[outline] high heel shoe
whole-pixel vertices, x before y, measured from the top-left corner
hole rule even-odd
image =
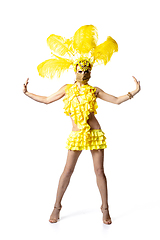
[[[112,222],[112,221],[109,214],[109,207],[108,206],[105,208],[104,209],[101,205],[101,210],[104,215],[105,210],[106,212],[107,210],[109,218],[105,219],[103,216],[103,223],[106,224],[110,225]]]
[[[53,213],[52,211],[52,213],[49,220],[50,223],[55,223],[59,220],[60,216],[60,211],[62,208],[62,206],[58,207],[54,206],[53,212],[54,210],[59,210],[59,213],[57,215],[59,216],[56,218],[52,218]]]

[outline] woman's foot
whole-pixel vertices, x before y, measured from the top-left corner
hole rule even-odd
[[[105,208],[101,207],[101,210],[103,214],[103,222],[104,224],[108,224],[108,225],[112,223],[111,218],[110,216],[108,207]]]
[[[50,223],[56,223],[58,220],[60,215],[60,211],[62,207],[62,206],[57,207],[55,206],[49,220]]]

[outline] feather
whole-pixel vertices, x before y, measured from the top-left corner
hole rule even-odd
[[[75,33],[73,37],[73,47],[78,53],[82,54],[89,53],[94,47],[95,49],[98,39],[98,35],[97,28],[95,26],[91,25],[86,25],[81,27],[75,32]]]
[[[75,68],[77,61],[83,59],[88,60],[92,67],[95,62],[99,64],[103,63],[105,66],[109,62],[113,53],[118,51],[118,45],[114,39],[110,37],[103,43],[97,46],[98,36],[98,32],[96,27],[92,25],[86,25],[79,28],[74,34],[73,38],[67,39],[63,37],[54,34],[50,35],[47,39],[47,43],[50,48],[56,55],[53,54],[53,58],[45,61],[38,65],[37,69],[40,76],[44,77],[53,78],[57,73],[57,77],[60,77],[61,73],[69,69],[71,65]]]
[[[73,40],[71,37],[70,39],[66,39],[65,43],[69,50],[72,54],[73,55],[72,58],[75,54],[75,51],[73,47]]]
[[[47,39],[47,43],[50,49],[54,51],[54,53],[55,53],[61,56],[66,56],[68,54],[70,57],[73,54],[71,49],[71,45],[72,41],[70,40],[57,35],[51,34]]]
[[[113,54],[113,53],[118,51],[118,45],[116,41],[111,37],[109,36],[105,42],[99,45],[95,48],[92,56],[94,57],[95,62],[97,62],[99,64],[103,63],[105,65],[110,61],[111,57]]]
[[[42,77],[46,77],[52,79],[55,75],[56,73],[58,78],[59,76],[60,78],[61,73],[64,72],[64,71],[69,69],[72,63],[72,61],[64,58],[59,57],[54,55],[55,58],[54,59],[50,59],[45,61],[38,65],[37,69],[39,73],[40,76]]]

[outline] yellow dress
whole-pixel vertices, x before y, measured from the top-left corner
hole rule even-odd
[[[67,116],[71,116],[77,126],[80,130],[81,131],[72,131],[69,136],[67,140],[67,144],[66,148],[70,150],[84,150],[103,149],[107,147],[106,144],[106,140],[105,142],[106,137],[101,129],[97,129],[91,130],[89,125],[87,122],[88,118],[89,120],[89,115],[92,111],[95,115],[97,112],[96,110],[98,107],[95,94],[96,88],[93,87],[87,84],[88,85],[84,85],[80,88],[80,92],[76,83],[74,84],[68,84],[65,89],[66,94],[63,100],[64,102],[64,111]],[[78,98],[78,96],[80,98],[80,102]]]

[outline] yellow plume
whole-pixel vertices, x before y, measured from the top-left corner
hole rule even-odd
[[[40,76],[43,77],[47,77],[51,79],[55,76],[56,73],[58,78],[59,76],[60,78],[61,73],[65,71],[66,70],[68,70],[72,63],[72,61],[64,58],[59,57],[54,55],[55,58],[54,59],[50,59],[45,61],[38,65],[37,69],[39,73]]]
[[[71,40],[63,38],[63,37],[57,35],[51,34],[47,39],[47,43],[51,50],[52,50],[57,54],[61,56],[64,56],[68,54],[69,56],[72,55],[71,44]]]
[[[94,51],[92,55],[94,58],[95,62],[97,62],[99,64],[103,63],[105,65],[109,62],[113,53],[118,51],[118,45],[116,41],[111,37],[109,36],[105,42],[97,46]]]
[[[73,55],[73,57],[76,53],[75,54],[75,49],[73,49],[73,41],[71,37],[70,39],[66,39],[65,43],[69,50]]]
[[[97,28],[95,26],[91,25],[87,25],[80,27],[75,33],[73,39],[73,47],[78,53],[83,54],[88,53],[95,48],[98,40],[98,35]]]
[[[118,45],[112,37],[108,37],[105,42],[97,46],[98,36],[98,32],[96,27],[92,25],[86,25],[81,27],[77,30],[72,38],[68,39],[54,34],[50,35],[47,39],[47,43],[50,48],[56,55],[52,54],[54,58],[45,61],[39,64],[37,68],[40,76],[44,77],[53,78],[56,73],[59,78],[61,73],[69,69],[71,65],[76,72],[76,66],[79,61],[89,62],[91,68],[95,63],[102,64],[106,65],[110,60],[113,53],[118,51]]]

